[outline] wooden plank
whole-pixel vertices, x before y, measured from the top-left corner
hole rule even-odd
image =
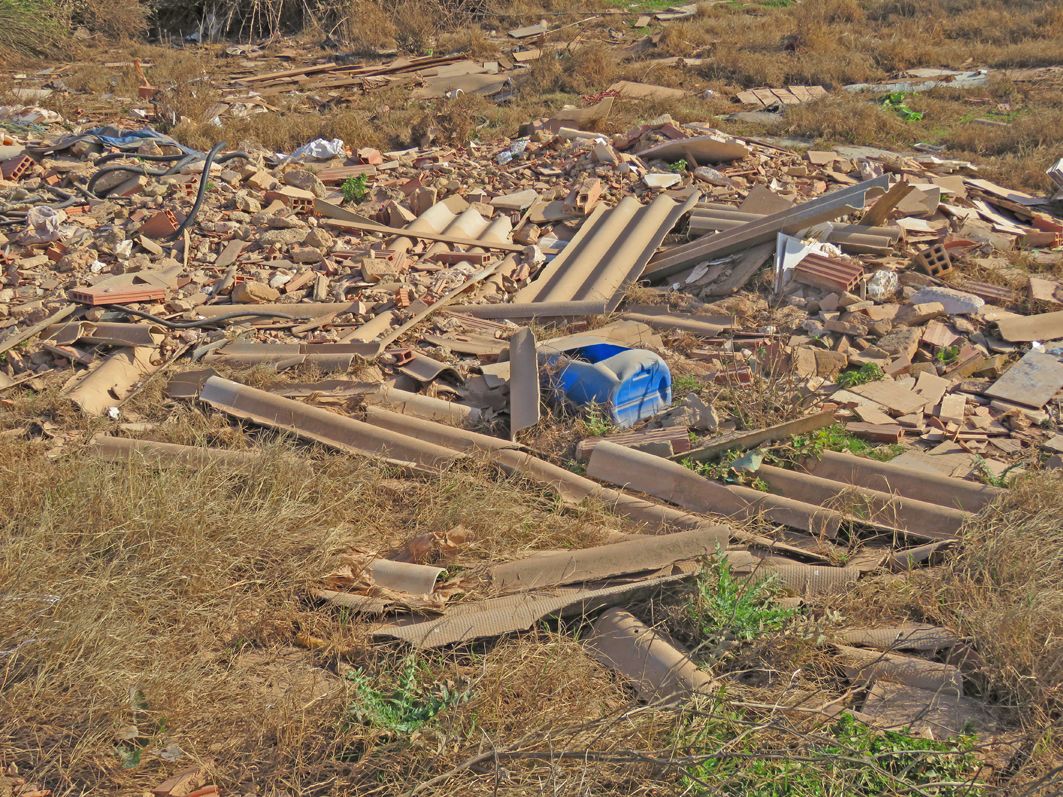
[[[863,226],[876,227],[883,224],[892,210],[915,188],[903,180],[894,185],[874,203],[860,219],[859,224]]]
[[[806,433],[833,423],[834,417],[832,410],[825,410],[813,415],[785,422],[758,430],[739,433],[726,438],[719,438],[704,446],[671,456],[670,460],[680,460],[688,458],[698,461],[705,461],[713,459],[729,450],[736,449],[743,450],[755,447],[763,443],[780,440],[798,434]]]
[[[0,353],[6,352],[44,330],[48,327],[62,320],[72,314],[78,306],[74,304],[67,304],[46,318],[18,332],[13,333],[0,341]]]

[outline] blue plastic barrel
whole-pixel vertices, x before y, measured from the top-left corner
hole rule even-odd
[[[558,353],[544,352],[547,377],[554,392],[576,406],[599,405],[618,427],[627,427],[666,410],[672,402],[671,377],[668,366],[660,356],[648,350],[628,348],[600,340]]]

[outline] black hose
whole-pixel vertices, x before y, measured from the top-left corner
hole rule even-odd
[[[157,177],[169,176],[178,172],[185,167],[205,157],[203,153],[182,147],[184,154],[178,155],[150,155],[140,156],[130,153],[110,153],[97,160],[97,165],[124,157],[136,157],[153,162],[173,162],[167,168],[150,169],[141,164],[133,164],[104,167],[97,170],[90,179],[86,187],[87,192],[95,198],[103,198],[95,193],[94,188],[98,181],[105,175],[121,171],[129,172],[130,174]],[[236,158],[249,159],[249,155],[242,151],[236,151],[214,159],[214,163],[223,163]]]
[[[164,237],[163,240],[172,240],[180,236],[187,227],[191,225],[199,211],[205,197],[211,167],[220,150],[225,146],[225,142],[218,142],[206,155],[195,201],[190,211],[174,232]]]
[[[97,159],[93,164],[99,167],[111,161],[126,158],[135,158],[142,161],[149,162],[163,162],[179,160],[195,153],[193,152],[187,152],[172,154],[161,154],[157,155],[145,154],[138,154],[134,152],[124,152],[120,151],[106,154]]]
[[[103,198],[96,194],[94,188],[98,181],[106,175],[118,172],[127,172],[133,175],[155,176],[156,177],[166,176],[171,173],[170,169],[148,169],[142,166],[124,165],[104,167],[96,171],[89,180],[86,186],[87,191],[97,198]]]
[[[171,329],[189,329],[213,326],[239,318],[251,317],[266,318],[279,318],[287,320],[294,320],[292,316],[284,313],[261,311],[242,311],[207,319],[180,322],[168,320],[143,311],[123,305],[115,304],[107,307],[111,309],[144,319]]]

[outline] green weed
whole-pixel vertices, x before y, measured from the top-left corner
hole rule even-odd
[[[369,193],[368,179],[365,175],[359,175],[346,178],[341,184],[340,187],[345,202],[361,203]]]
[[[754,797],[874,797],[914,793],[939,797],[978,797],[985,794],[985,788],[971,777],[978,763],[973,751],[974,737],[962,736],[940,741],[917,736],[905,731],[878,731],[858,721],[849,713],[842,713],[836,723],[810,742],[773,738],[765,731],[753,731],[751,723],[737,712],[716,708],[687,723],[680,745],[696,754],[705,751],[728,751],[714,758],[709,752],[706,758],[688,769],[683,781],[689,795],[727,794]]]
[[[739,580],[735,578],[728,560],[723,552],[717,552],[709,566],[698,577],[693,595],[686,605],[686,612],[703,637],[711,639],[731,638],[746,641],[780,630],[795,610],[779,607],[775,600],[780,590],[777,578],[773,575],[759,580]]]
[[[673,376],[672,384],[673,390],[673,395],[678,399],[679,395],[685,397],[688,393],[698,393],[703,389],[704,385],[698,377],[690,374],[681,374]]]
[[[856,369],[851,369],[840,373],[837,378],[837,383],[845,388],[849,388],[875,381],[881,380],[885,375],[881,367],[875,363],[866,363]]]
[[[599,407],[590,406],[580,422],[586,435],[594,437],[604,437],[614,431],[615,427],[610,417],[602,411]]]
[[[669,164],[669,170],[675,173],[684,173],[687,169],[687,161],[684,159],[679,159]]]
[[[887,461],[903,453],[904,447],[899,444],[892,444],[873,446],[849,433],[840,425],[834,424],[817,430],[805,435],[797,435],[792,438],[791,444],[798,459],[808,457],[820,457],[824,451],[831,451],[849,453],[859,456],[864,456],[880,461]]]
[[[907,122],[917,122],[923,119],[924,114],[909,108],[905,102],[906,93],[898,91],[888,94],[882,101],[883,107],[894,112]]]
[[[739,460],[750,455],[740,449],[732,449],[725,452],[715,461],[697,461],[689,457],[679,461],[683,466],[707,478],[732,484],[740,484],[764,492],[768,492],[767,482],[755,475],[755,468],[751,469],[736,466]],[[696,438],[691,438],[693,443]]]
[[[564,463],[564,467],[568,470],[582,476],[586,475],[586,465],[573,459],[569,459]]]
[[[944,365],[954,362],[958,357],[960,349],[956,344],[951,346],[947,346],[937,351],[934,356],[936,361]]]
[[[676,0],[609,0],[609,4],[632,12],[651,11],[662,11],[676,5]]]
[[[996,487],[1007,488],[1009,485],[1008,473],[1022,463],[1014,463],[1010,465],[999,475],[995,475],[990,469],[985,459],[976,455],[974,459],[974,463],[976,474],[984,483]]]
[[[360,669],[349,672],[346,677],[353,687],[354,692],[353,699],[348,707],[348,716],[350,720],[397,733],[408,734],[429,723],[445,709],[466,701],[469,696],[468,691],[456,691],[446,684],[436,683],[427,685],[423,682],[424,668],[415,656],[410,656],[404,662],[393,687],[381,685],[379,679],[372,679]]]

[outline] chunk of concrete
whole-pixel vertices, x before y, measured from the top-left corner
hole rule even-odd
[[[938,302],[942,305],[945,313],[949,315],[967,315],[974,314],[985,305],[985,301],[981,298],[972,294],[950,288],[938,287],[929,287],[918,290],[910,299],[911,305],[917,305]]]

